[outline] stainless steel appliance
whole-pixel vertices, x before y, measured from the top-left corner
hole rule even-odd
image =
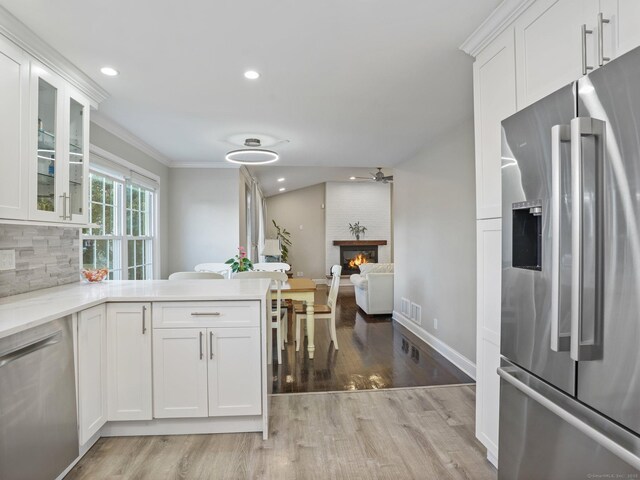
[[[54,480],[78,455],[78,431],[72,333],[70,316],[20,333],[0,339],[0,480]]]
[[[640,49],[634,50],[503,121],[503,150],[502,154],[503,208],[501,364],[499,471],[500,479],[582,479],[614,474],[614,478],[640,478]]]

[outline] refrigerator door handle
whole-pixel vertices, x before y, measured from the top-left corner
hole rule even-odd
[[[603,304],[602,293],[603,287],[602,276],[603,200],[602,202],[605,134],[605,122],[587,117],[578,117],[571,120],[571,182],[572,194],[571,217],[572,221],[571,234],[572,265],[571,272],[571,318],[570,357],[577,362],[601,358],[601,343],[603,314],[602,310]],[[595,137],[596,153],[594,161],[586,167],[594,170],[586,172],[582,139],[591,136]],[[588,201],[589,222],[593,230],[586,235],[584,230],[585,220],[584,207]],[[585,255],[592,255],[593,268],[589,272],[585,272]],[[585,176],[593,181],[593,189],[587,188],[585,197]],[[584,296],[585,280],[590,289],[589,294]],[[584,326],[586,317],[591,328],[587,332]]]
[[[560,234],[561,200],[562,170],[561,143],[571,142],[571,131],[569,125],[554,125],[551,130],[552,144],[552,192],[551,196],[552,238],[551,252],[552,251],[551,319],[550,349],[557,352],[570,350],[570,333],[560,333],[560,326],[560,245],[561,241]]]
[[[640,471],[640,458],[633,452],[625,448],[619,443],[610,438],[580,418],[574,415],[555,402],[533,388],[516,378],[511,372],[515,368],[507,366],[507,367],[498,367],[497,372],[501,379],[507,382],[522,393],[553,413],[569,424],[577,429],[610,452],[636,469]]]

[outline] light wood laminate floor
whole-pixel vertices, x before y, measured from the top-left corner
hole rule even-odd
[[[460,479],[496,479],[496,471],[486,460],[484,450],[474,436],[475,391],[473,386],[451,386],[447,387],[423,387],[389,390],[287,395],[273,396],[272,401],[270,440],[263,441],[259,433],[207,435],[102,438],[67,476],[67,480],[86,479],[148,479],[152,480],[169,479],[385,479],[397,480],[410,479],[433,480]]]

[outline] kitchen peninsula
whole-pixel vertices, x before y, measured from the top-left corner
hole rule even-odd
[[[185,280],[113,281],[96,284],[81,283],[51,288],[0,299],[0,337],[5,355],[0,360],[20,375],[41,375],[34,385],[49,381],[52,388],[67,385],[67,390],[56,395],[67,399],[52,416],[62,415],[63,411],[77,418],[77,432],[69,430],[66,439],[60,431],[59,445],[69,447],[59,454],[69,469],[101,436],[155,435],[244,432],[262,432],[264,439],[268,437],[267,343],[271,338],[267,314],[270,296],[270,281],[262,279],[231,280]],[[18,393],[33,398],[47,394],[48,388],[38,390]],[[51,400],[42,398],[38,403],[47,405]],[[74,395],[78,409],[72,407]],[[48,419],[39,419],[41,426]]]

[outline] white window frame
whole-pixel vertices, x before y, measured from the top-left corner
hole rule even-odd
[[[159,176],[108,151],[91,144],[90,151],[89,170],[123,182],[122,214],[120,218],[120,235],[114,238],[121,239],[122,279],[128,279],[128,241],[132,239],[141,239],[145,237],[133,237],[127,235],[126,224],[126,192],[127,182],[129,182],[153,189],[152,220],[152,232],[151,245],[153,261],[152,270],[152,279],[161,279],[161,231],[160,212],[161,184]],[[109,165],[104,166],[100,160],[106,160],[108,164],[113,164],[113,172]],[[91,238],[101,238],[114,239],[113,236],[102,237],[92,235]],[[93,166],[92,157],[99,157],[98,161]],[[80,247],[80,264],[83,265],[82,250]],[[149,185],[145,185],[145,179],[149,180]],[[84,241],[84,234],[80,238]],[[87,202],[91,201],[87,197]]]

